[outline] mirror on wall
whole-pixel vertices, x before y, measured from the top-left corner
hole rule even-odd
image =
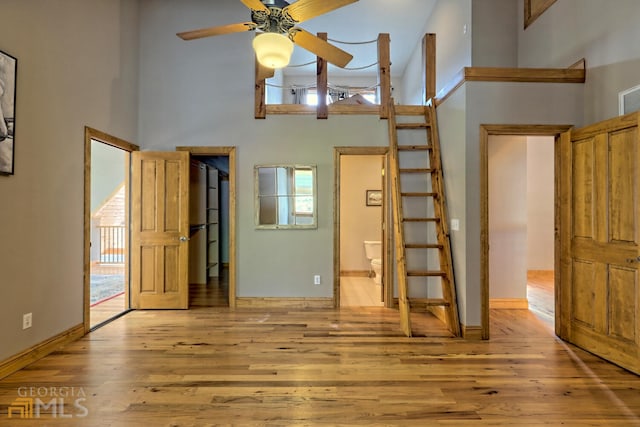
[[[258,165],[254,167],[255,207],[255,218],[257,227],[274,229],[287,228],[317,228],[316,213],[317,209],[316,186],[316,167],[309,165]]]

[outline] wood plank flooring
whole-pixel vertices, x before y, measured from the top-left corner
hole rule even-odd
[[[92,328],[100,324],[105,321],[110,319],[125,311],[125,295],[124,293],[112,298],[101,302],[90,308],[90,327]]]
[[[318,310],[236,309],[193,305],[190,311],[133,311],[61,350],[0,381],[0,426],[210,426],[214,425],[313,426],[640,426],[640,378],[557,339],[545,321],[529,310],[493,310],[491,314],[492,340],[483,342],[435,337],[404,337],[399,328],[398,312],[381,307]],[[51,407],[42,411],[40,420],[7,420],[7,407],[16,401],[20,386],[48,392],[73,387],[76,395],[82,390],[87,417],[74,405],[74,398],[65,399],[65,414],[73,418],[51,417]],[[423,336],[441,329],[431,317],[414,315],[412,321]]]
[[[381,291],[381,285],[376,285],[372,278],[352,276],[342,276],[340,279],[340,306],[345,307],[370,306],[383,306]]]

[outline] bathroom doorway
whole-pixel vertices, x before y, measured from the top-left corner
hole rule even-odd
[[[335,281],[334,298],[337,307],[350,307],[383,306],[388,299],[386,286],[388,273],[387,262],[389,258],[386,254],[388,249],[387,238],[384,225],[387,219],[387,208],[385,178],[384,174],[387,158],[387,147],[336,148],[336,191],[335,198],[336,208],[335,253]]]

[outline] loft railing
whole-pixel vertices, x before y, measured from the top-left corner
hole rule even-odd
[[[99,236],[99,244],[100,264],[119,264],[124,263],[126,251],[126,234],[124,226],[98,226]]]
[[[297,104],[266,104],[266,79],[259,74],[259,68],[256,61],[255,86],[255,97],[254,114],[256,119],[264,119],[269,114],[316,114],[317,119],[326,119],[329,114],[378,114],[385,120],[388,116],[388,103],[391,98],[390,43],[389,34],[383,33],[377,37],[378,68],[377,79],[377,96],[379,104],[371,105],[355,104],[327,104],[326,99],[328,88],[328,80],[327,61],[317,56],[316,61],[317,72],[316,77],[316,88],[318,101],[316,106]],[[327,33],[318,33],[319,38],[327,41]]]

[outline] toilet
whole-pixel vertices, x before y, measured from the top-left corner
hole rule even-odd
[[[381,241],[364,241],[365,253],[366,257],[370,260],[370,267],[374,274],[373,280],[377,284],[381,284],[382,272],[382,246]]]

